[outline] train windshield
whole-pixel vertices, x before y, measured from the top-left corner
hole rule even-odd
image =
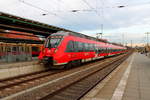
[[[46,40],[45,47],[48,48],[56,48],[60,43],[62,39],[63,38],[49,38]]]

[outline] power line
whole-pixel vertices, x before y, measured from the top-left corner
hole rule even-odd
[[[43,16],[50,14],[52,15],[60,18],[63,19],[63,20],[67,18],[62,17],[58,15],[57,14],[44,9],[42,8],[26,2],[24,0],[19,0],[21,2],[25,4],[32,7],[41,10],[41,11],[48,12],[46,14],[42,14]],[[67,20],[68,20],[68,19]]]
[[[71,20],[66,18],[58,15],[57,14],[44,9],[40,7],[34,5],[30,3],[28,3],[23,0],[19,0],[19,2],[20,2],[27,5],[40,10],[46,12],[48,12],[41,15],[45,16],[49,14],[50,14],[59,18],[63,20],[68,20],[73,21]],[[73,24],[69,25],[70,26]]]
[[[56,16],[58,15],[54,13],[47,10],[41,8],[32,4],[28,3],[23,0],[19,0],[19,2],[21,2],[27,5],[40,10],[50,13],[52,15]]]
[[[86,0],[81,0],[91,9],[99,16],[100,16],[97,11],[98,10],[94,10],[96,9],[90,5]]]
[[[100,16],[97,10],[98,8],[96,4],[96,9],[89,4],[86,0],[81,0],[86,4],[87,4],[88,7],[93,10],[96,14],[97,15],[103,19],[104,15],[103,17],[103,6],[102,4],[101,10],[101,14]],[[101,24],[100,26],[101,32],[101,38],[103,34],[104,29],[103,31],[104,27],[104,26],[102,22],[100,20]],[[103,3],[103,2],[102,1],[102,3]]]

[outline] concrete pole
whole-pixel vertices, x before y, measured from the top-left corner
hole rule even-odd
[[[122,44],[124,47],[124,34],[122,34]]]
[[[148,32],[144,33],[146,34],[147,40],[147,47],[149,44],[149,35],[150,33]]]
[[[132,49],[132,44],[133,44],[131,39],[131,47]]]

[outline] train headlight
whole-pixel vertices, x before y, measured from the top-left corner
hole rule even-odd
[[[54,51],[55,54],[58,50],[57,47]]]

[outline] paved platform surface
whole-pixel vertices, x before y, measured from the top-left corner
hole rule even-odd
[[[38,60],[35,60],[31,61],[18,62],[10,63],[0,63],[0,80],[1,80],[14,77],[22,75],[24,75],[36,72],[47,70],[49,68],[44,67],[43,65],[39,64]]]
[[[124,62],[111,74],[104,80],[83,97],[81,100],[150,100],[150,58],[147,57],[147,56],[137,53],[135,53],[132,55]]]
[[[38,63],[38,60],[32,60],[34,61],[29,61],[19,62],[5,63],[0,63],[0,69],[5,69],[17,67],[21,67],[29,65],[34,65]]]

